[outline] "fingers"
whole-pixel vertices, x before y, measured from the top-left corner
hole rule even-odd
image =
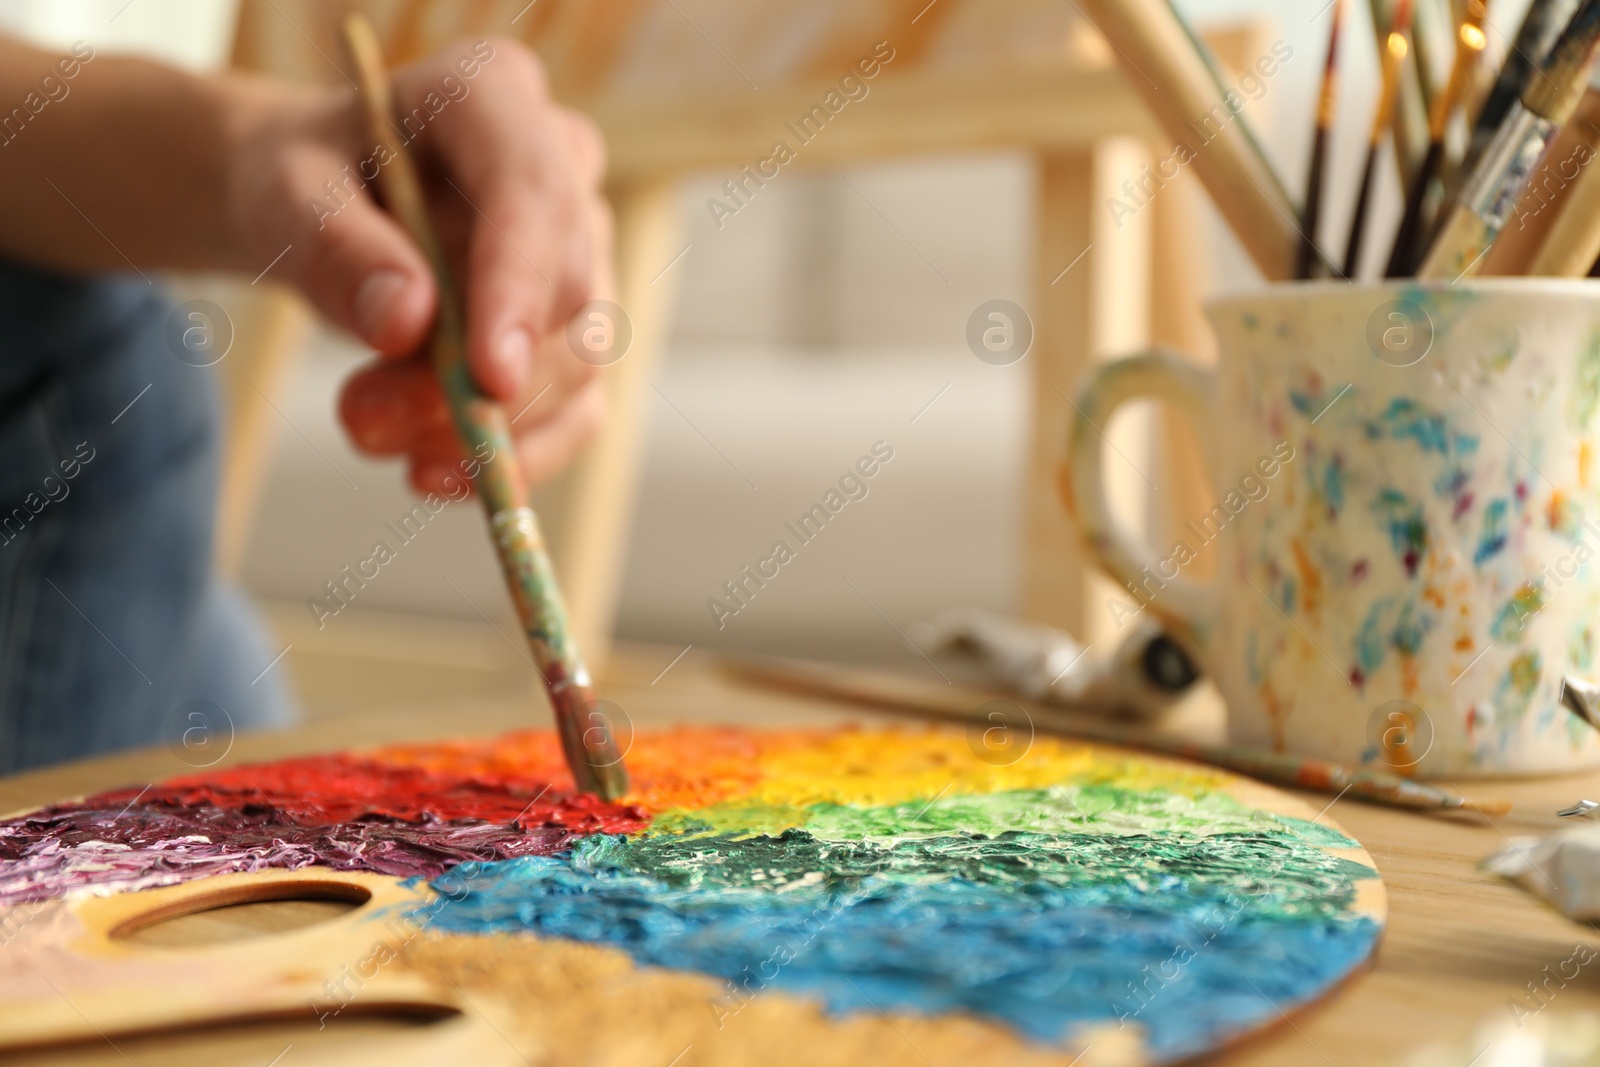
[[[596,432],[604,416],[604,397],[594,368],[568,351],[564,327],[579,306],[610,289],[610,218],[600,190],[605,164],[604,145],[592,122],[551,102],[538,60],[516,42],[496,40],[453,48],[395,73],[397,113],[407,151],[420,165],[436,224],[454,265],[465,306],[467,364],[479,386],[513,416],[517,456],[530,485],[547,479],[568,463]],[[283,262],[326,314],[390,358],[360,369],[344,386],[338,411],[358,448],[371,455],[405,455],[411,484],[422,492],[459,493],[464,455],[431,368],[416,355],[434,318],[437,294],[421,254],[378,205],[362,176],[376,177],[381,164],[350,168],[331,147],[320,160],[315,152],[302,153],[285,181],[294,192],[277,200],[305,203],[321,198],[297,223],[300,238]],[[344,154],[369,138],[344,128]],[[356,179],[324,188],[328,172]]]
[[[571,241],[566,219],[553,218],[554,205],[546,203],[512,178],[481,194],[473,209],[482,213],[482,220],[471,233],[466,262],[470,284],[466,289],[467,361],[475,379],[486,392],[505,401],[521,392],[531,378],[535,354],[546,337],[560,332],[561,324],[553,320],[557,301],[570,302],[571,283],[567,281],[565,267],[552,264],[549,252],[568,253]]]
[[[605,410],[605,397],[600,380],[592,380],[556,409],[550,417],[515,435],[516,457],[526,484],[536,486],[550,479],[572,461],[594,436],[602,424]],[[455,493],[463,476],[465,453],[452,427],[427,428],[414,439],[408,451],[410,461],[409,482],[419,492]]]
[[[592,124],[552,103],[539,62],[517,42],[497,40],[475,46],[482,60],[474,80],[459,83],[455,96],[415,138],[415,146],[435,173],[439,209],[462,216],[457,259],[464,265],[468,364],[482,389],[504,402],[524,390],[543,340],[561,332],[574,310],[590,298],[595,267],[594,232],[586,217],[596,202],[605,155]],[[403,112],[409,99],[427,100],[459,62],[458,47],[397,75],[397,93]]]
[[[557,113],[579,174],[583,187],[597,190],[601,188],[606,168],[606,155],[604,138],[596,124],[582,113],[559,107]]]
[[[421,434],[437,426],[453,434],[447,405],[432,369],[423,358],[373,363],[358,371],[346,383],[339,398],[339,414],[358,449],[370,455],[397,455],[408,451]]]
[[[424,492],[454,492],[461,476],[464,453],[446,403],[430,366],[421,357],[403,360],[378,360],[357,371],[345,384],[339,400],[339,413],[358,449],[372,456],[405,456],[409,460],[411,485]],[[599,380],[586,373],[559,374],[530,389],[506,406],[524,477],[531,485],[547,480],[573,459],[599,428],[605,414],[604,393]],[[553,367],[567,365],[546,359]]]
[[[401,228],[365,197],[353,200],[310,241],[304,268],[305,288],[328,315],[382,354],[393,356],[412,352],[422,343],[434,313],[436,287],[421,255]]]
[[[408,353],[421,344],[433,315],[436,289],[423,256],[400,226],[376,205],[367,175],[377,175],[373,158],[352,160],[346,146],[357,142],[331,131],[325,137],[300,140],[293,150],[274,150],[241,169],[236,202],[243,217],[239,222],[263,268],[296,284],[324,315],[384,354]],[[332,117],[313,116],[312,127],[341,125]],[[281,143],[269,131],[258,139],[268,146]]]

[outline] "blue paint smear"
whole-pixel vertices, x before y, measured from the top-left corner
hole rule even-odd
[[[1321,497],[1327,507],[1331,517],[1335,517],[1343,506],[1345,497],[1345,487],[1342,455],[1336,454],[1324,463],[1308,462],[1306,466],[1306,479],[1313,493]]]
[[[1436,495],[1449,499],[1457,498],[1470,485],[1470,473],[1466,467],[1458,465],[1446,469],[1435,481],[1433,487]]]
[[[1394,621],[1392,627],[1387,623],[1398,601],[1393,597],[1384,597],[1376,601],[1369,610],[1356,634],[1354,649],[1357,665],[1367,678],[1371,678],[1382,666],[1390,649],[1407,656],[1418,656],[1427,635],[1434,627],[1436,619],[1415,597],[1406,599],[1393,615]]]
[[[1368,439],[1376,440],[1386,436],[1394,440],[1412,440],[1425,452],[1434,452],[1447,457],[1466,458],[1476,453],[1480,444],[1479,437],[1453,428],[1443,414],[1426,408],[1411,398],[1398,397],[1391,400],[1386,409],[1366,425]]]
[[[1349,910],[1355,881],[1375,876],[1370,868],[1316,849],[1317,835],[1280,832],[1199,835],[1165,832],[1133,836],[1012,832],[990,837],[962,834],[892,842],[824,842],[799,829],[774,837],[591,837],[564,854],[458,867],[431,882],[446,899],[431,911],[433,929],[461,933],[518,931],[620,947],[642,965],[699,971],[728,982],[707,1008],[715,1015],[736,1012],[746,997],[767,988],[817,998],[829,1012],[971,1012],[996,1019],[1041,1042],[1060,1043],[1078,1023],[1142,1025],[1157,1061],[1185,1059],[1319,995],[1371,953],[1380,928]]]
[[[1433,451],[1445,454],[1449,449],[1450,437],[1448,425],[1443,415],[1428,411],[1409,398],[1398,397],[1393,399],[1380,417],[1387,427],[1390,436],[1395,439],[1414,439],[1424,452]]]
[[[1291,578],[1285,578],[1282,583],[1279,607],[1284,614],[1291,615],[1295,613],[1297,607],[1298,587],[1297,579]]]
[[[1387,528],[1392,547],[1401,559],[1409,577],[1415,577],[1416,569],[1427,544],[1428,530],[1422,506],[1395,489],[1387,488],[1380,491],[1372,509],[1381,517]]]
[[[1392,635],[1392,642],[1397,651],[1410,656],[1419,654],[1423,642],[1433,625],[1434,617],[1414,599],[1406,601]]]
[[[1336,456],[1324,469],[1324,482],[1323,486],[1325,497],[1331,509],[1336,512],[1343,506],[1344,498],[1344,488],[1342,464],[1342,457]]]
[[[1485,509],[1482,529],[1474,555],[1474,564],[1479,566],[1505,548],[1508,537],[1507,521],[1508,503],[1505,498],[1496,498],[1488,503]]]
[[[1383,615],[1393,606],[1393,598],[1380,598],[1370,609],[1356,636],[1355,649],[1357,664],[1364,675],[1370,678],[1379,670],[1386,655],[1388,637],[1382,626]]]

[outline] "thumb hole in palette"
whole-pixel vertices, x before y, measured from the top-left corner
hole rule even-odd
[[[343,917],[371,901],[371,893],[364,886],[332,881],[307,881],[232,888],[162,906],[123,920],[106,933],[111,940],[155,948],[176,949],[197,948],[293,932]]]

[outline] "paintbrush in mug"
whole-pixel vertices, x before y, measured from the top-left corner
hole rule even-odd
[[[596,709],[590,679],[574,641],[552,567],[519,465],[505,411],[478,388],[466,363],[462,299],[428,212],[420,181],[409,156],[391,135],[393,112],[390,86],[375,33],[365,17],[352,13],[344,22],[345,43],[354,65],[372,136],[390,154],[377,179],[386,206],[425,254],[438,287],[437,315],[428,342],[429,355],[463,444],[475,456],[489,455],[472,481],[487,513],[497,553],[538,670],[549,693],[566,761],[579,790],[613,800],[626,793],[628,780],[608,719]]]
[[[1428,140],[1427,125],[1428,116],[1424,102],[1420,73],[1416,64],[1415,29],[1416,5],[1413,1],[1408,19],[1408,54],[1399,71],[1392,128],[1393,162],[1402,192],[1409,187],[1416,169],[1425,153]],[[1388,0],[1369,0],[1368,4],[1375,45],[1380,54],[1384,51],[1387,41],[1386,29],[1394,24],[1399,3]]]
[[[1308,279],[1321,272],[1318,268],[1323,261],[1316,244],[1316,235],[1319,228],[1328,144],[1336,110],[1338,79],[1338,48],[1346,0],[1334,0],[1329,41],[1318,99],[1300,231],[1300,237],[1295,266],[1295,278]]]
[[[1458,279],[1476,272],[1548,149],[1581,100],[1600,41],[1600,0],[1583,0],[1535,77],[1511,112],[1448,212],[1443,227],[1416,273],[1419,278]]]
[[[1532,276],[1575,278],[1585,277],[1600,258],[1600,168],[1586,167],[1564,192],[1556,217],[1527,272]]]
[[[1114,48],[1132,84],[1175,144],[1175,153],[1198,176],[1222,216],[1263,275],[1270,280],[1285,280],[1292,277],[1297,237],[1294,226],[1299,213],[1281,192],[1283,185],[1236,120],[1236,112],[1218,87],[1180,18],[1166,0],[1084,0],[1081,6]],[[1273,63],[1288,58],[1274,54]]]
[[[1269,158],[1257,133],[1242,109],[1242,100],[1237,107],[1231,102],[1238,99],[1235,87],[1227,83],[1225,74],[1209,46],[1196,30],[1194,24],[1179,11],[1175,0],[1167,0],[1167,5],[1172,17],[1185,34],[1195,55],[1203,65],[1209,76],[1218,98],[1229,104],[1234,117],[1234,122],[1252,154],[1264,161]],[[1283,203],[1291,203],[1293,199],[1282,182],[1281,177],[1275,168],[1267,165],[1265,172],[1272,183],[1270,194],[1274,199]]]
[[[1357,276],[1378,160],[1384,136],[1393,128],[1400,81],[1409,49],[1409,32],[1413,0],[1399,0],[1390,28],[1382,47],[1382,73],[1380,94],[1369,136],[1361,183],[1353,212],[1344,258],[1344,276],[1352,280]],[[1394,139],[1396,152],[1401,150],[1397,134]]]
[[[942,685],[934,687],[884,672],[770,657],[724,657],[722,668],[733,677],[767,687],[838,700],[897,713],[963,723],[995,724],[985,707],[996,698],[1014,701],[1025,717],[1022,723],[1007,721],[998,724],[1007,729],[1037,728],[1049,732],[1183,758],[1229,770],[1272,784],[1353,798],[1382,806],[1426,812],[1475,811],[1491,817],[1511,811],[1507,801],[1476,801],[1396,774],[1252,748],[1192,742],[1114,726],[1042,704],[1020,702],[1004,694]]]
[[[1417,0],[1413,20],[1413,56],[1424,103],[1430,108],[1433,102],[1445,88],[1453,61],[1457,29],[1456,10],[1459,0]]]
[[[1428,150],[1408,192],[1404,213],[1394,241],[1386,272],[1387,278],[1412,274],[1425,246],[1424,234],[1429,230],[1429,195],[1436,185],[1441,189],[1445,183],[1446,161],[1446,142],[1450,121],[1459,105],[1474,66],[1486,43],[1482,27],[1484,8],[1480,5],[1469,9],[1468,17],[1458,27],[1456,56],[1445,89],[1435,97],[1430,114]]]
[[[1469,146],[1462,163],[1463,173],[1471,173],[1516,102],[1526,89],[1540,62],[1547,56],[1578,5],[1578,0],[1532,0],[1492,87],[1486,97],[1475,121]]]
[[[1576,186],[1575,179],[1600,153],[1600,69],[1591,70],[1589,84],[1576,109],[1550,145],[1541,164],[1530,179],[1482,265],[1481,274],[1491,276],[1528,275]]]

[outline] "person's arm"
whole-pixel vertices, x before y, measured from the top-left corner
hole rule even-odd
[[[309,89],[238,75],[197,76],[139,59],[97,54],[85,45],[56,55],[0,37],[0,203],[0,254],[63,270],[223,269],[289,281],[326,315],[378,350],[381,358],[351,378],[340,401],[340,413],[358,446],[375,454],[406,454],[416,487],[436,490],[461,458],[442,398],[418,352],[433,315],[435,290],[421,254],[375,200],[371,176],[380,165],[353,89]],[[564,464],[597,427],[604,405],[592,368],[568,352],[563,329],[575,308],[609,288],[609,220],[599,192],[604,152],[591,123],[551,102],[538,61],[516,42],[494,39],[459,44],[395,72],[395,88],[409,150],[423,166],[437,223],[457,265],[467,303],[468,361],[480,384],[514,412],[550,387],[516,424],[520,455],[531,479],[542,479]]]

